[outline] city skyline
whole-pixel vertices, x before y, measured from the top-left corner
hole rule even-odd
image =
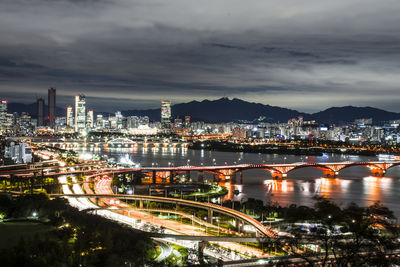
[[[372,106],[392,111],[399,112],[399,53],[399,18],[400,4],[396,1],[377,2],[373,1],[337,1],[325,5],[317,1],[306,1],[300,5],[290,1],[275,3],[267,1],[244,4],[240,2],[208,1],[201,6],[191,1],[176,1],[167,3],[132,1],[72,1],[62,0],[52,2],[37,0],[33,6],[22,1],[3,1],[0,5],[0,23],[7,26],[2,28],[0,46],[0,89],[2,97],[17,102],[27,103],[46,87],[58,87],[57,102],[64,106],[68,104],[71,97],[82,92],[90,95],[96,104],[93,108],[103,107],[111,111],[116,108],[113,102],[118,102],[120,109],[143,109],[157,107],[161,97],[155,100],[154,96],[167,95],[175,104],[192,100],[215,99],[225,96],[236,97],[249,101],[291,108],[311,113],[332,106]]]

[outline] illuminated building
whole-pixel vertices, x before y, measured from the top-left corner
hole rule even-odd
[[[115,128],[120,129],[124,128],[123,125],[123,118],[124,120],[123,116],[120,111],[116,111],[115,114]]]
[[[188,129],[190,128],[190,124],[192,123],[190,123],[191,117],[192,116],[185,116],[185,128]]]
[[[103,129],[104,127],[104,122],[103,115],[99,114],[96,117],[96,129]]]
[[[92,129],[94,125],[94,114],[92,109],[90,109],[89,111],[88,109],[87,116],[87,128]]]
[[[66,118],[66,122],[67,126],[72,127],[74,127],[74,123],[73,110],[72,106],[67,106],[66,111],[67,111]]]
[[[22,142],[20,143],[10,142],[5,148],[5,150],[4,157],[12,159],[15,163],[28,163],[32,162],[32,148],[28,145],[27,144]]]
[[[237,139],[245,139],[246,137],[246,129],[244,128],[239,128],[237,127],[232,130],[232,138]]]
[[[54,88],[50,88],[49,90],[48,88],[48,109],[49,125],[52,129],[53,128],[55,127],[56,115],[56,91]]]
[[[28,113],[24,112],[22,112],[19,119],[19,131],[21,132],[28,133],[31,127],[31,117]]]
[[[183,119],[177,118],[174,120],[174,128],[182,128],[183,121],[181,120]]]
[[[135,128],[129,129],[129,133],[133,135],[156,135],[158,132],[159,131],[155,128],[151,128],[147,125],[139,125],[138,128]]]
[[[136,116],[131,116],[127,118],[127,128],[130,129],[138,128],[139,124],[139,118]]]
[[[8,101],[6,100],[0,100],[0,129],[4,130],[6,125],[7,115],[7,105]]]
[[[86,97],[84,94],[80,94],[75,96],[75,131],[78,132],[85,130],[86,124]]]
[[[39,98],[38,100],[37,98],[37,126],[44,126],[45,124],[45,100],[43,98]]]
[[[162,128],[168,129],[171,128],[171,101],[161,101],[161,122]]]

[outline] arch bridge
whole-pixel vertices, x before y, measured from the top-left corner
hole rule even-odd
[[[384,161],[354,162],[346,161],[348,162],[315,163],[306,163],[274,164],[244,164],[234,165],[212,166],[190,166],[168,167],[145,167],[129,169],[120,169],[109,172],[104,172],[104,174],[118,174],[139,172],[146,176],[151,178],[152,183],[162,182],[160,183],[174,182],[176,175],[180,173],[185,173],[187,177],[190,177],[191,172],[198,172],[198,181],[203,182],[205,172],[213,174],[216,181],[221,180],[230,180],[234,182],[236,179],[236,174],[240,173],[240,183],[243,183],[243,170],[260,169],[271,173],[271,176],[275,179],[283,179],[287,177],[288,173],[298,169],[307,168],[314,168],[322,170],[325,177],[330,178],[334,178],[344,169],[357,166],[361,166],[367,168],[373,176],[380,177],[384,176],[389,169],[400,165],[400,161]]]

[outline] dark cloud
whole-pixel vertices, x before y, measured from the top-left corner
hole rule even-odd
[[[35,94],[45,94],[48,87],[56,87],[60,103],[72,103],[73,94],[84,92],[95,109],[115,110],[121,106],[142,108],[159,106],[159,99],[168,98],[175,102],[218,98],[222,96],[240,97],[247,100],[311,111],[331,106],[348,105],[371,105],[399,112],[400,56],[400,1],[346,0],[330,1],[310,0],[300,2],[287,0],[277,1],[241,1],[237,0],[221,1],[209,0],[200,2],[192,0],[158,1],[106,0],[99,1],[47,0],[2,0],[0,4],[0,95],[14,101],[30,102]]]

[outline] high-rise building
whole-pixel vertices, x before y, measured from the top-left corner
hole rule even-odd
[[[171,101],[168,101],[164,100],[162,101],[161,102],[161,123],[163,128],[171,128]]]
[[[131,116],[127,118],[127,128],[130,129],[138,128],[139,124],[139,118],[136,116]]]
[[[188,129],[190,128],[190,124],[191,116],[185,116],[185,128]]]
[[[66,123],[68,127],[74,127],[74,121],[73,110],[72,106],[68,105],[66,109],[67,113],[66,111]]]
[[[0,129],[3,130],[5,129],[7,118],[7,105],[8,101],[6,100],[0,100]]]
[[[89,109],[87,113],[87,128],[92,129],[94,126],[94,114],[92,109]]]
[[[84,94],[80,94],[75,96],[75,131],[78,132],[85,130],[86,126],[86,97]]]
[[[56,91],[54,88],[50,88],[49,90],[48,88],[48,109],[49,125],[51,128],[55,128],[56,114]]]
[[[37,98],[37,126],[44,126],[45,124],[45,100],[43,98],[39,98],[38,100]]]
[[[104,122],[103,115],[99,114],[96,117],[96,129],[103,129],[104,127]]]
[[[123,116],[121,112],[120,111],[116,111],[115,114],[115,128],[120,129],[124,128],[123,127]]]

